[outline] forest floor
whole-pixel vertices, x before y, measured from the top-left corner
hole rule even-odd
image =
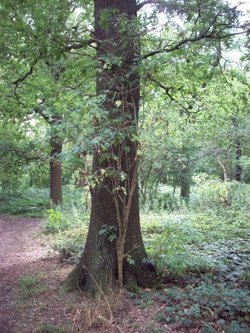
[[[0,333],[48,333],[81,332],[102,333],[107,332],[111,333],[120,332],[132,333],[147,332],[152,323],[151,319],[165,304],[160,303],[144,308],[140,307],[130,298],[122,294],[119,299],[110,297],[103,301],[96,303],[88,299],[85,294],[78,292],[66,293],[62,291],[62,282],[73,267],[71,265],[61,261],[57,255],[50,252],[46,236],[42,235],[41,219],[2,215],[0,215],[0,242],[1,246],[0,263]],[[166,324],[159,324],[159,331],[156,326],[152,332],[183,332],[179,329],[175,331],[174,327],[169,328]],[[187,332],[199,332],[194,329]]]
[[[0,333],[18,333],[33,332],[39,325],[47,322],[59,324],[67,322],[71,310],[69,306],[72,295],[63,296],[59,295],[60,283],[72,268],[67,265],[62,265],[55,256],[50,255],[44,238],[41,233],[41,219],[33,218],[6,216],[0,216],[0,242],[1,246],[0,259]]]

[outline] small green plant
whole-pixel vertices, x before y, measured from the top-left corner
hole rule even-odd
[[[65,329],[55,325],[49,324],[43,324],[35,330],[34,333],[66,333]]]
[[[46,286],[41,283],[42,275],[41,273],[37,273],[36,275],[24,275],[19,278],[18,283],[18,287],[19,295],[23,298],[30,298],[40,294],[46,291]]]
[[[63,230],[67,229],[68,225],[67,221],[65,220],[62,212],[58,209],[56,210],[51,208],[47,211],[48,213],[48,218],[46,222],[44,224],[45,231],[48,233],[55,233],[61,231],[59,230]]]
[[[99,233],[99,235],[107,238],[109,242],[113,242],[116,238],[117,240],[116,229],[114,226],[110,226],[106,224],[104,225],[103,225],[101,229],[100,229],[98,233]]]
[[[233,333],[240,332],[245,333],[249,332],[250,295],[249,291],[238,288],[231,287],[224,283],[211,283],[212,281],[202,282],[196,286],[192,285],[188,285],[185,289],[177,287],[164,288],[164,292],[160,291],[145,291],[139,295],[132,294],[134,304],[142,308],[149,306],[154,306],[155,301],[157,305],[161,301],[163,305],[155,315],[154,320],[159,323],[171,325],[172,324],[176,325],[180,328],[190,329],[199,327],[202,332],[228,332]]]
[[[63,231],[56,234],[53,238],[53,249],[59,252],[59,254],[62,260],[66,260],[75,263],[77,262],[83,250],[84,246],[84,242],[86,238],[87,232],[87,228],[85,225],[84,227],[80,227]]]

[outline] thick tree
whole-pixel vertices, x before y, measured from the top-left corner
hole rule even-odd
[[[97,56],[99,63],[96,87],[97,94],[103,96],[103,101],[100,106],[102,117],[95,119],[96,131],[106,122],[108,129],[106,138],[109,143],[107,148],[98,146],[94,154],[93,171],[95,177],[96,185],[91,189],[92,201],[92,206],[89,231],[84,252],[79,263],[66,282],[72,286],[76,286],[89,291],[94,291],[99,289],[114,288],[119,280],[119,288],[125,283],[134,283],[143,287],[150,286],[154,283],[155,273],[155,266],[148,261],[141,235],[139,216],[139,203],[137,177],[137,166],[138,162],[137,149],[138,143],[136,138],[140,95],[138,66],[139,44],[136,28],[136,22],[137,8],[135,0],[123,1],[96,0],[95,5],[95,38],[97,42]]]

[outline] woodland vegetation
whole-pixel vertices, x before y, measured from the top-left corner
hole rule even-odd
[[[44,232],[49,235],[51,244],[63,260],[72,262],[75,266],[63,285],[66,290],[82,289],[94,295],[126,289],[132,302],[141,307],[166,303],[142,332],[165,332],[159,323],[179,325],[188,331],[197,326],[202,332],[249,332],[250,315],[249,268],[250,178],[249,24],[242,8],[230,2],[214,0],[153,0],[136,2],[136,0],[60,0],[29,1],[1,0],[0,7],[0,213],[45,217]]]

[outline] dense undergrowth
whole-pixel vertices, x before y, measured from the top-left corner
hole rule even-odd
[[[173,325],[189,332],[193,328],[199,328],[202,333],[210,332],[247,333],[250,329],[250,296],[249,292],[250,278],[249,256],[250,252],[249,240],[250,232],[250,185],[231,182],[226,184],[218,180],[201,175],[195,179],[196,185],[192,189],[189,205],[183,204],[176,198],[171,197],[166,186],[160,187],[154,205],[144,205],[141,214],[142,230],[147,251],[151,259],[156,262],[159,274],[158,289],[154,290],[130,290],[129,294],[136,307],[155,307],[160,309],[142,333],[161,332],[161,324]],[[80,190],[75,191],[66,189],[64,203],[59,207],[50,208],[45,198],[45,192],[34,192],[20,195],[12,198],[12,203],[6,199],[0,203],[0,211],[12,214],[23,213],[31,215],[31,207],[36,207],[32,213],[45,214],[44,230],[49,236],[54,250],[58,251],[62,260],[76,262],[83,249],[85,237],[87,233],[89,217],[89,209],[86,205],[86,195]]]
[[[49,189],[44,189],[31,188],[27,189],[19,189],[16,191],[8,192],[4,192],[0,191],[0,214],[21,215],[33,217],[42,217],[46,215],[46,211],[50,204],[49,199]]]
[[[249,185],[234,183],[226,184],[215,179],[202,180],[195,188],[188,207],[181,207],[167,214],[163,212],[159,214],[143,215],[143,225],[144,235],[149,254],[157,263],[162,283],[165,287],[163,291],[147,292],[142,292],[140,296],[131,293],[139,306],[161,302],[167,303],[163,310],[158,312],[155,318],[155,322],[169,323],[184,328],[188,331],[195,327],[199,327],[201,332],[225,332],[232,333],[236,332],[247,333],[250,329],[250,296],[249,292],[250,280],[250,268],[249,263],[250,247],[249,243],[250,229],[250,189]],[[160,332],[158,327],[155,331],[152,327],[143,333]]]

